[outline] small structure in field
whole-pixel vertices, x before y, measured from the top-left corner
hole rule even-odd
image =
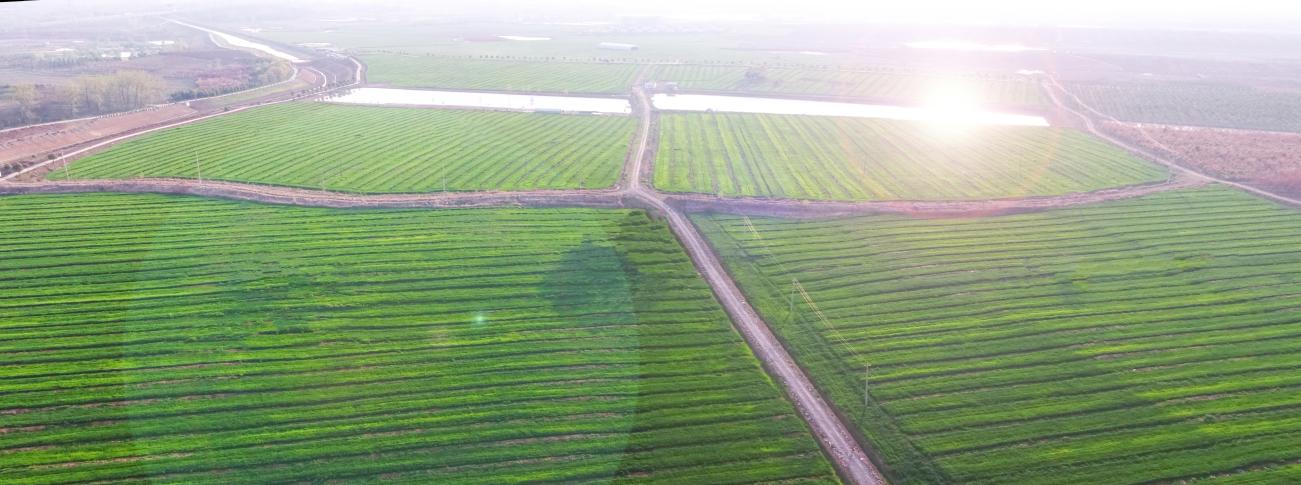
[[[598,44],[598,48],[608,50],[635,51],[640,48],[635,44],[608,42],[602,42]]]
[[[652,81],[644,83],[644,88],[649,91],[657,91],[669,93],[676,93],[679,89],[679,83],[675,81]]]

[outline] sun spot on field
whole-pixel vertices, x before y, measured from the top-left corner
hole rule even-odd
[[[483,312],[477,312],[472,319],[472,323],[474,327],[480,327],[485,326],[488,320],[486,314]]]
[[[982,100],[980,94],[969,85],[954,81],[943,81],[931,84],[924,92],[922,99],[922,106],[925,111],[925,122],[939,140],[949,142],[960,142],[979,123],[982,110]]]

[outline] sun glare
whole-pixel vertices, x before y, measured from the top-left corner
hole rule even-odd
[[[979,124],[982,111],[980,94],[967,85],[956,82],[945,82],[932,85],[923,98],[922,106],[926,110],[925,121],[934,131],[950,139],[966,133],[973,127]]]

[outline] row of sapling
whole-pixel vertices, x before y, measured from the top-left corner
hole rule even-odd
[[[79,76],[68,83],[57,86],[27,84],[14,86],[11,95],[18,107],[19,116],[16,124],[24,124],[83,116],[88,116],[139,109],[163,101],[167,88],[166,81],[152,74],[141,71],[119,71],[112,74]]]

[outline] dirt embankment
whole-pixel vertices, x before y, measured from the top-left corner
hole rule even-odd
[[[278,186],[219,181],[202,181],[186,179],[131,179],[127,180],[103,180],[0,183],[0,194],[76,193],[101,192],[151,193],[201,196],[275,204],[339,208],[465,208],[488,207],[579,207],[612,208],[628,207],[650,208],[638,198],[613,190],[490,192],[464,192],[401,194],[353,194]]]
[[[916,217],[979,217],[1038,211],[1140,197],[1169,190],[1206,184],[1205,180],[1194,177],[1178,175],[1168,181],[1152,184],[1136,185],[1054,196],[1042,196],[1000,199],[970,200],[934,200],[827,201],[782,199],[747,197],[721,197],[699,194],[674,194],[664,196],[665,201],[687,212],[714,212],[753,216],[813,218],[831,218],[857,215],[886,214],[906,215]]]
[[[34,181],[43,179],[45,174],[77,159],[89,155],[135,136],[261,105],[284,102],[311,96],[327,90],[324,75],[313,68],[308,67],[299,70],[295,78],[244,92],[161,106],[155,109],[118,115],[111,115],[0,132],[0,154],[6,149],[11,149],[25,157],[8,161],[0,156],[0,175],[6,179]]]
[[[1182,164],[1213,176],[1257,186],[1270,191],[1294,197],[1301,196],[1301,133],[1274,132],[1105,121],[1099,124],[1100,129],[1116,137],[1171,158]]]
[[[42,160],[42,155],[91,141],[128,132],[134,129],[175,120],[196,114],[196,110],[184,104],[173,104],[157,108],[106,116],[97,118],[29,127],[0,133],[0,171],[7,173]]]
[[[1080,121],[1084,130],[1117,146],[1146,159],[1171,167],[1172,175],[1181,175],[1201,178],[1240,189],[1289,206],[1301,208],[1301,198],[1293,197],[1252,184],[1244,183],[1213,175],[1185,163],[1179,158],[1167,155],[1161,150],[1153,150],[1145,149],[1142,144],[1129,141],[1121,137],[1110,134],[1099,126],[1108,122],[1119,123],[1120,120],[1099,111],[1083,102],[1080,98],[1069,91],[1055,79],[1050,77],[1043,86],[1045,91],[1059,111],[1070,115]],[[1159,143],[1140,129],[1139,131],[1148,142]]]

